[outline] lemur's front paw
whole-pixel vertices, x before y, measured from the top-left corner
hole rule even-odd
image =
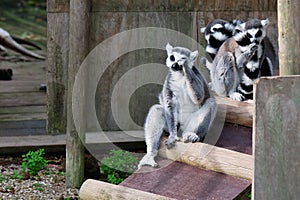
[[[143,166],[148,165],[154,167],[159,167],[158,163],[155,162],[154,157],[154,156],[147,154],[146,154],[139,163],[138,168],[139,169]]]
[[[183,140],[185,143],[190,142],[194,142],[192,143],[200,141],[200,138],[196,133],[192,132],[187,132],[183,134]]]
[[[250,53],[251,51],[252,53],[256,51],[258,49],[258,45],[254,43],[253,43],[250,45],[249,46]]]
[[[229,95],[230,98],[237,101],[241,101],[245,100],[244,96],[241,94],[237,92],[233,92],[233,93]]]
[[[165,145],[167,146],[167,149],[169,149],[175,146],[176,141],[179,140],[177,137],[170,137],[165,141]]]

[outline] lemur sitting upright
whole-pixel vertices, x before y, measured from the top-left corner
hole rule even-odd
[[[215,99],[211,93],[209,88],[204,78],[194,65],[196,59],[198,55],[198,51],[191,52],[190,50],[182,47],[173,47],[168,43],[166,47],[167,55],[166,64],[169,70],[164,83],[162,91],[159,97],[160,103],[153,105],[150,109],[146,119],[144,127],[145,131],[145,137],[147,148],[147,153],[142,159],[139,164],[139,168],[144,165],[149,165],[156,168],[158,165],[154,159],[158,152],[161,137],[164,131],[170,134],[165,143],[168,149],[174,146],[177,139],[177,131],[182,131],[183,142],[194,142],[203,141],[216,115],[217,105]]]
[[[239,20],[233,20],[237,23],[227,22],[220,22],[220,20],[215,20],[209,23],[208,26],[201,30],[205,30],[205,36],[209,47],[211,42],[207,39],[216,38],[213,40],[219,40],[218,44],[223,43],[220,47],[216,47],[215,51],[217,51],[219,55],[217,60],[213,60],[214,64],[209,62],[209,58],[206,58],[206,65],[211,74],[212,87],[218,95],[224,96],[228,96],[235,100],[253,99],[253,84],[256,79],[262,76],[269,76],[273,75],[275,63],[275,52],[273,47],[266,35],[266,29],[269,23],[269,19],[263,20],[253,19],[243,23]],[[235,54],[241,55],[242,53],[246,53],[243,58],[244,62],[239,62],[239,66],[235,61],[235,65],[228,61],[236,58]],[[231,31],[234,39],[229,39],[222,43],[228,35],[229,34],[224,34],[224,30]],[[238,67],[234,71],[239,73],[239,80],[236,75],[231,75],[232,67]],[[256,48],[255,52],[250,53],[248,50]],[[235,53],[231,55],[227,53],[224,58],[224,52],[228,52]],[[231,48],[236,45],[236,50]],[[231,50],[227,49],[230,45]],[[258,47],[254,47],[255,44]],[[210,31],[207,30],[209,27]],[[219,61],[220,57],[222,60]]]

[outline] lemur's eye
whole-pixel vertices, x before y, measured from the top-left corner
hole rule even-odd
[[[248,33],[246,33],[246,35],[248,38],[252,38],[252,35]]]
[[[262,35],[262,31],[260,29],[255,35],[256,39],[257,37],[261,37]]]
[[[187,58],[185,57],[180,58],[183,60],[184,60]]]
[[[175,57],[172,55],[171,54],[170,59],[172,62],[175,61]]]

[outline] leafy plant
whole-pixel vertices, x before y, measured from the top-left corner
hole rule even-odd
[[[248,193],[248,198],[251,199],[252,199],[252,193],[250,193],[249,195]]]
[[[44,191],[44,187],[43,189],[44,184],[39,183],[35,183],[32,185],[34,189],[40,191]]]
[[[43,158],[44,153],[45,155],[44,149],[39,149],[36,151],[29,151],[26,155],[22,155],[22,163],[21,168],[24,173],[26,171],[32,176],[36,175],[41,169],[42,169],[47,165],[47,161]]]
[[[133,173],[137,166],[138,162],[138,158],[132,155],[130,152],[121,150],[110,150],[109,155],[105,157],[101,160],[101,164],[100,168],[101,172],[107,176],[107,181],[110,183],[114,184],[118,184],[120,183],[126,178]]]
[[[9,177],[12,179],[15,179],[22,180],[22,176],[17,170],[13,170],[13,174]]]
[[[4,175],[0,174],[0,183],[4,182],[6,179],[6,177]]]

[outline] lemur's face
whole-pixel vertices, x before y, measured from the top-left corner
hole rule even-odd
[[[242,37],[246,40],[248,40],[248,43],[253,43],[260,44],[266,35],[266,29],[269,24],[269,20],[268,19],[264,20],[253,19],[239,25],[236,29],[236,38],[242,38]]]
[[[166,60],[166,63],[167,67],[168,67],[175,70],[178,70],[183,67],[181,66],[185,63],[186,63],[191,67],[192,67],[198,55],[198,51],[191,52],[190,50],[182,47],[173,47],[168,43],[166,47],[167,54],[168,56]]]

